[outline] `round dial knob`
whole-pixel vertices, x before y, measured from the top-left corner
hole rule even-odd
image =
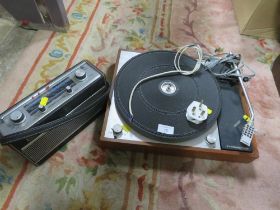
[[[122,135],[123,128],[122,127],[120,124],[115,124],[112,129],[114,138],[116,139]]]
[[[38,109],[42,112],[46,111],[46,107],[41,105],[40,106],[39,104]]]
[[[115,134],[119,134],[122,133],[123,128],[122,127],[121,125],[117,124],[115,124],[112,129]]]
[[[206,141],[207,143],[210,147],[214,147],[215,149],[216,145],[215,145],[217,140],[216,137],[209,135],[206,137]]]
[[[68,93],[72,93],[72,91],[73,91],[71,86],[66,86],[66,88],[65,88]]]
[[[12,112],[10,116],[10,120],[15,123],[19,123],[23,121],[25,116],[24,115],[21,111],[15,110],[17,111]]]
[[[80,80],[84,79],[85,77],[86,79],[86,72],[83,70],[80,69],[75,72],[75,77]]]

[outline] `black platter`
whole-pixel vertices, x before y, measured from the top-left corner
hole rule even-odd
[[[163,72],[169,71],[175,69],[173,63],[176,52],[166,51],[152,51],[135,56],[122,66],[116,77],[114,88],[114,95],[116,107],[119,114],[124,121],[137,132],[149,138],[170,143],[175,142],[182,142],[199,136],[211,128],[216,121],[220,113],[221,107],[221,97],[219,85],[211,73],[207,71],[204,66],[197,72],[190,76],[186,76],[179,74],[165,76],[146,81],[138,86],[133,96],[132,103],[133,118],[129,112],[129,96],[135,84],[142,79],[148,76]],[[193,100],[201,101],[213,111],[204,122],[198,125],[188,121],[186,117],[186,112],[187,108]],[[192,70],[197,61],[183,54],[180,63],[181,68],[187,70]],[[158,132],[159,125],[163,125],[174,129],[171,134]],[[166,92],[166,85],[170,86],[172,91]]]

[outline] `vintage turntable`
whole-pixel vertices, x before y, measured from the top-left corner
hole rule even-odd
[[[246,145],[241,142],[244,127],[248,127],[248,123],[241,118],[247,113],[247,106],[242,107],[242,102],[246,100],[243,94],[239,95],[240,82],[231,80],[217,80],[213,73],[190,57],[185,55],[170,51],[155,51],[142,53],[120,50],[117,64],[115,68],[114,81],[111,91],[111,96],[107,108],[100,141],[101,146],[113,148],[155,152],[211,159],[245,162],[250,162],[258,157],[257,145],[253,136],[253,142]],[[181,69],[188,69],[188,72]],[[190,74],[191,70],[195,71]]]

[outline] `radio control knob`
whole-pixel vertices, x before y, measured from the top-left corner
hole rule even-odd
[[[17,110],[13,112],[12,112],[10,116],[10,120],[15,123],[19,123],[23,121],[25,117],[24,115],[21,111]]]
[[[75,72],[75,77],[80,80],[82,80],[86,78],[86,72],[83,70],[80,69]]]
[[[41,112],[45,112],[46,110],[46,106],[40,105],[39,104],[38,108]]]
[[[73,91],[71,86],[66,86],[65,90],[67,91],[65,92],[72,93],[72,91]]]

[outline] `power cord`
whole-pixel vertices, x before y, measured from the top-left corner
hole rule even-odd
[[[140,84],[149,80],[160,77],[168,75],[177,74],[181,74],[186,76],[191,75],[198,71],[200,69],[203,59],[203,52],[201,48],[198,44],[189,44],[191,45],[186,45],[180,48],[176,54],[174,60],[174,65],[176,70],[173,70],[157,74],[153,75],[147,77],[142,79],[135,84],[130,94],[129,101],[129,110],[131,117],[132,118],[133,118],[132,103],[133,96],[136,89]],[[185,70],[181,69],[180,63],[181,57],[185,52],[186,51],[191,48],[196,50],[198,57],[196,64],[192,70]]]
[[[243,82],[247,82],[256,75],[255,71],[245,64],[241,58],[240,54],[227,53],[217,54],[211,54],[203,53],[202,49],[201,49],[200,45],[196,44],[191,44],[180,47],[176,54],[174,58],[174,64],[175,70],[173,70],[153,75],[147,77],[142,79],[135,84],[130,94],[129,101],[129,112],[131,116],[131,120],[133,118],[132,103],[133,96],[137,87],[144,82],[149,80],[168,75],[177,74],[181,74],[187,76],[191,75],[198,71],[202,64],[216,77],[221,79],[225,79],[234,80],[241,78]],[[185,70],[181,69],[180,62],[182,56],[188,49],[195,49],[198,56],[197,62],[192,70]],[[216,68],[219,65],[227,66],[229,68],[223,68],[223,70],[219,72],[215,72]],[[245,68],[252,72],[249,74],[245,74]]]
[[[255,71],[245,64],[241,58],[241,55],[237,54],[229,53],[225,53],[221,54],[214,55],[210,54],[204,54],[204,60],[203,64],[205,65],[210,72],[218,78],[227,79],[235,79],[239,77],[241,77],[244,82],[247,82],[256,75]],[[228,67],[229,68],[223,68],[223,71],[219,72],[220,73],[215,72],[215,67],[220,64],[221,64]],[[249,70],[252,73],[248,74],[245,74],[245,68]]]

